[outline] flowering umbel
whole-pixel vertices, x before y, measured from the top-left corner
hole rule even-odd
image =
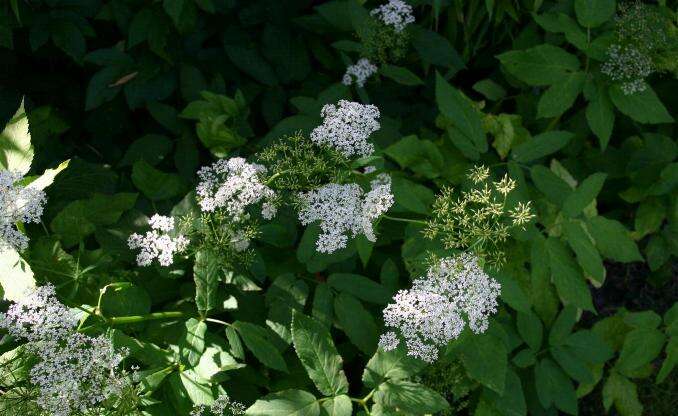
[[[39,407],[52,416],[65,416],[86,413],[109,398],[120,393],[127,383],[117,369],[126,352],[116,352],[108,338],[102,336],[92,337],[77,332],[78,315],[59,302],[53,286],[49,285],[38,288],[20,301],[12,304],[6,314],[0,314],[0,326],[16,338],[28,341],[25,347],[28,352],[35,355],[39,361],[30,369],[30,381],[40,390],[36,400]]]
[[[483,258],[489,265],[498,266],[504,263],[503,247],[509,237],[511,229],[525,226],[534,216],[531,211],[529,202],[518,204],[513,210],[506,207],[506,198],[515,187],[515,181],[506,175],[499,181],[491,181],[489,169],[479,166],[472,169],[467,176],[472,184],[472,189],[461,192],[461,196],[455,196],[453,188],[444,188],[433,204],[433,216],[429,221],[424,234],[430,239],[439,238],[446,249],[468,250]]]
[[[299,195],[301,207],[299,211],[299,220],[304,226],[319,220],[321,232],[316,243],[317,252],[330,253],[347,246],[348,238],[363,234],[369,241],[377,241],[373,228],[373,222],[389,209],[395,201],[391,192],[391,181],[388,175],[382,174],[371,182],[371,189],[366,195],[358,184],[340,184],[330,183],[319,188]]]
[[[343,84],[349,86],[355,83],[361,89],[369,78],[378,71],[377,66],[372,64],[367,58],[361,58],[355,64],[348,67],[342,81]]]
[[[315,128],[310,135],[311,140],[319,145],[332,147],[339,151],[347,158],[370,156],[374,151],[374,145],[367,141],[371,134],[381,128],[378,120],[380,116],[378,108],[373,105],[365,105],[355,102],[340,100],[337,105],[327,104],[322,109],[323,124]]]
[[[150,218],[149,223],[151,230],[142,235],[135,233],[128,238],[128,246],[132,249],[140,249],[137,259],[138,266],[149,266],[156,258],[161,266],[171,266],[175,254],[183,251],[187,248],[189,241],[185,236],[179,234],[173,237],[174,227],[174,218],[155,214]]]
[[[196,405],[191,412],[189,416],[233,416],[245,414],[246,409],[244,405],[231,399],[227,394],[223,393],[218,396],[216,400],[209,405]]]
[[[376,17],[388,26],[392,26],[396,32],[402,32],[406,26],[414,22],[415,20],[412,7],[404,1],[400,0],[390,0],[389,3],[380,6],[371,11],[371,15]]]
[[[198,175],[201,180],[196,189],[199,204],[203,212],[212,212],[218,209],[223,209],[236,220],[243,216],[247,207],[262,201],[265,203],[261,213],[266,219],[270,219],[277,213],[270,202],[276,194],[267,186],[260,181],[259,176],[266,172],[266,168],[262,165],[249,163],[243,158],[235,157],[228,159],[221,159],[210,166],[203,167],[198,171]]]
[[[19,172],[4,170],[0,172],[0,255],[4,250],[13,249],[20,251],[25,249],[28,244],[28,238],[17,229],[16,223],[39,223],[42,215],[46,197],[43,190],[27,186],[23,186],[18,183],[24,178]]]
[[[408,355],[416,357],[428,362],[434,362],[438,356],[438,349],[459,336],[467,325],[475,333],[482,333],[488,328],[490,315],[496,313],[498,305],[497,300],[501,288],[499,283],[483,271],[474,255],[464,253],[454,257],[444,258],[430,268],[426,276],[414,280],[412,288],[408,290],[400,290],[393,298],[394,302],[388,305],[383,312],[385,325],[395,330],[381,335],[380,346],[385,350],[391,350],[399,346],[400,338],[404,339]]]

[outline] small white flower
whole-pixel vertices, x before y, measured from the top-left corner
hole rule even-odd
[[[224,393],[219,395],[209,406],[202,404],[195,406],[189,416],[207,416],[204,412],[209,412],[208,414],[212,416],[229,416],[242,415],[245,413],[246,407],[242,404],[238,402],[232,401],[228,395]]]
[[[381,335],[379,341],[379,346],[385,351],[389,351],[393,350],[397,348],[400,342],[399,338],[395,332],[390,331]]]
[[[654,65],[650,57],[633,46],[629,45],[624,47],[618,44],[612,44],[607,51],[607,59],[601,68],[601,72],[609,77],[614,81],[621,83],[621,89],[625,95],[630,95],[647,90],[647,85],[644,79],[655,71]]]
[[[378,120],[380,116],[378,108],[373,105],[365,105],[355,102],[340,100],[337,105],[327,104],[322,109],[323,124],[313,130],[310,137],[314,143],[335,148],[347,157],[363,157],[370,156],[375,150],[373,144],[367,142],[368,137],[380,128]]]
[[[449,258],[445,258],[428,270],[427,276],[414,280],[412,289],[399,291],[394,297],[393,302],[384,309],[383,313],[386,326],[393,328],[404,338],[409,355],[431,362],[437,359],[438,349],[459,336],[467,325],[474,333],[482,333],[488,328],[490,315],[496,313],[498,305],[497,298],[500,293],[500,284],[484,272],[478,264],[478,260],[475,256],[465,253]],[[383,338],[383,348],[389,348],[394,345],[393,336],[386,333]]]
[[[16,226],[17,223],[39,223],[43,212],[43,208],[46,201],[46,196],[43,190],[27,186],[25,187],[18,184],[24,177],[18,172],[4,170],[0,172],[0,254],[4,251],[12,248],[18,251],[24,250],[28,244],[28,238],[19,231]]]
[[[390,0],[389,3],[382,5],[371,11],[371,15],[376,17],[382,21],[385,25],[393,27],[396,32],[402,32],[406,26],[414,22],[413,10],[411,6],[402,0]]]
[[[366,196],[358,184],[338,184],[330,183],[319,188],[299,195],[302,206],[299,212],[299,220],[304,226],[319,220],[321,232],[316,243],[317,252],[330,253],[347,246],[348,238],[363,234],[371,241],[376,241],[372,223],[391,207],[394,201],[393,196],[390,191],[390,179],[389,175],[381,174],[371,184],[372,188]]]
[[[39,360],[30,370],[30,382],[38,388],[37,404],[48,414],[56,416],[69,416],[76,413],[84,414],[113,395],[118,394],[125,385],[124,377],[116,370],[127,351],[116,352],[109,339],[103,336],[91,337],[77,332],[78,314],[72,311],[58,301],[53,286],[49,285],[38,288],[20,301],[11,305],[6,314],[0,314],[0,328],[6,329],[12,336],[29,341],[24,347]]]
[[[189,241],[186,237],[182,235],[172,236],[168,234],[174,231],[174,218],[154,214],[149,221],[149,225],[153,228],[144,235],[133,233],[128,239],[128,245],[130,249],[140,249],[137,259],[138,266],[149,266],[155,258],[161,266],[168,266],[172,264],[174,255],[183,251],[187,248]]]
[[[355,82],[357,86],[362,88],[367,80],[374,74],[377,72],[378,68],[365,58],[361,58],[357,63],[348,67],[342,81],[343,84],[349,86]]]
[[[263,165],[248,163],[244,158],[236,157],[228,159],[221,159],[210,166],[201,168],[198,173],[201,182],[197,186],[196,191],[201,209],[205,212],[210,212],[223,208],[232,216],[237,219],[243,216],[247,207],[263,200],[271,200],[275,195],[274,191],[260,181],[259,176],[267,171]],[[270,205],[266,210],[265,216],[272,214]]]

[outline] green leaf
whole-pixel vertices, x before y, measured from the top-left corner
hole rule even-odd
[[[590,204],[594,201],[601,190],[608,174],[602,173],[594,173],[585,179],[568,197],[565,201],[563,207],[563,212],[570,217],[576,217]]]
[[[320,416],[320,406],[315,397],[310,393],[300,390],[286,390],[279,392],[270,394],[256,401],[252,406],[248,408],[245,414],[249,416]]]
[[[665,335],[659,330],[648,328],[639,328],[631,331],[627,334],[618,360],[615,367],[623,374],[628,375],[632,375],[634,370],[636,370],[656,359],[663,347],[665,340]]]
[[[186,321],[184,330],[178,344],[181,357],[186,363],[192,367],[198,364],[199,360],[205,349],[205,335],[207,328],[205,322],[192,318]]]
[[[581,72],[573,72],[568,74],[561,80],[551,85],[544,93],[541,97],[538,103],[537,116],[539,118],[556,117],[560,116],[572,106],[581,92],[583,88],[586,77],[585,73]]]
[[[388,380],[400,380],[410,378],[426,367],[426,363],[408,355],[403,348],[397,348],[390,351],[385,351],[380,348],[369,361],[366,366],[362,376],[362,380],[366,387],[373,388]]]
[[[501,340],[487,333],[483,334],[476,334],[464,338],[458,347],[459,356],[469,376],[489,388],[500,394],[504,392],[508,358],[508,353],[505,345]]]
[[[0,256],[0,284],[3,294],[3,299],[10,301],[17,302],[22,299],[36,287],[36,283],[33,272],[29,264],[23,260],[18,252],[12,248],[8,248],[3,251]]]
[[[611,100],[620,112],[641,123],[653,124],[670,123],[675,120],[670,114],[649,85],[646,90],[629,95],[625,94],[620,87],[615,85],[611,87],[609,91]]]
[[[400,176],[394,176],[392,179],[392,189],[396,203],[407,210],[419,214],[428,214],[430,211],[430,207],[435,199],[435,195],[431,189],[427,187],[411,181]]]
[[[386,77],[389,78],[402,85],[411,86],[423,85],[424,83],[419,77],[406,68],[398,66],[390,65],[386,64],[381,66],[380,73]]]
[[[554,362],[547,358],[541,361],[535,368],[535,379],[537,394],[540,402],[545,408],[549,408],[553,404],[558,409],[566,413],[573,415],[577,415],[577,400],[575,390],[570,380]]]
[[[592,303],[591,295],[584,278],[578,265],[573,259],[569,250],[562,241],[551,236],[547,241],[547,245],[549,253],[551,276],[560,297],[565,305],[573,305],[586,310],[594,311],[594,307]]]
[[[513,159],[521,163],[527,163],[540,158],[554,153],[566,146],[574,136],[573,133],[565,131],[549,131],[530,138],[513,149],[512,154]]]
[[[659,383],[663,382],[671,373],[678,362],[678,337],[673,335],[670,339],[666,347],[666,357],[657,375],[656,382]]]
[[[353,407],[351,399],[346,395],[339,395],[321,403],[321,416],[351,416],[353,413]]]
[[[218,298],[217,291],[223,272],[220,266],[219,258],[217,254],[206,250],[201,250],[195,253],[195,261],[193,270],[196,292],[195,299],[197,308],[202,315],[218,307]]]
[[[592,383],[594,381],[594,377],[586,362],[573,354],[570,348],[566,346],[555,346],[550,349],[551,354],[555,360],[566,373],[572,378],[578,382],[584,384]]]
[[[615,371],[611,371],[602,391],[603,399],[603,405],[608,412],[613,404],[621,416],[641,416],[643,413],[643,406],[639,400],[636,385],[632,382],[619,374]]]
[[[589,126],[594,134],[598,137],[601,150],[605,150],[609,142],[613,130],[615,119],[615,115],[613,107],[607,92],[602,86],[598,85],[595,90],[595,95],[588,97],[589,101],[585,113]]]
[[[334,396],[348,393],[348,382],[342,368],[342,359],[337,350],[327,329],[315,320],[295,311],[291,326],[292,338],[297,355],[304,366],[309,376],[320,392],[327,396]]]
[[[596,246],[602,255],[610,259],[621,262],[627,262],[642,261],[642,257],[635,242],[631,238],[625,227],[618,221],[605,218],[606,217],[597,216],[587,220],[589,232],[595,240]]]
[[[37,178],[27,185],[28,188],[39,189],[44,190],[53,183],[57,175],[62,171],[68,167],[70,160],[65,161],[60,163],[56,168],[52,169],[46,169],[42,175]]]
[[[599,335],[590,330],[580,330],[567,336],[564,344],[569,347],[570,351],[581,360],[593,364],[602,364],[612,358],[614,353],[611,347],[607,345]]]
[[[465,66],[461,57],[447,38],[434,31],[425,29],[418,25],[412,25],[413,36],[412,39],[412,44],[423,61],[430,64],[449,68],[454,74]]]
[[[570,305],[565,305],[550,330],[549,337],[549,345],[553,346],[562,345],[570,334],[577,320],[577,308]]]
[[[267,339],[267,330],[256,325],[247,322],[237,321],[232,325],[240,335],[243,341],[247,347],[259,361],[268,367],[280,371],[287,372],[288,370],[284,359],[272,342]]]
[[[587,28],[593,28],[599,26],[609,20],[614,14],[616,10],[616,0],[575,0],[574,5],[577,19],[581,25]]]
[[[594,245],[591,237],[585,228],[584,224],[578,221],[568,221],[563,224],[563,231],[566,239],[569,245],[575,253],[578,264],[581,266],[586,276],[590,278],[596,287],[600,287],[605,280],[606,270],[603,264],[602,259],[598,250]]]
[[[150,166],[155,166],[161,162],[164,158],[172,149],[172,141],[165,136],[154,134],[148,134],[134,141],[127,149],[123,158],[119,163],[119,166],[132,166],[137,160],[145,160]]]
[[[506,96],[506,90],[500,85],[490,79],[485,79],[475,83],[472,88],[486,97],[487,99],[495,101],[502,99]]]
[[[516,323],[518,332],[530,348],[535,351],[539,351],[542,343],[543,333],[543,328],[541,320],[531,311],[526,312],[518,312],[517,314]]]
[[[562,206],[569,195],[571,194],[572,190],[568,184],[545,166],[540,165],[536,165],[531,168],[531,177],[536,187],[540,191],[552,202],[559,206]]]
[[[177,174],[163,172],[156,169],[142,159],[134,163],[131,177],[134,184],[145,196],[154,201],[158,201],[165,200],[177,197],[186,191],[187,186],[183,179]]]
[[[507,71],[520,80],[532,86],[545,86],[554,84],[563,81],[568,74],[578,70],[580,66],[579,59],[575,56],[558,47],[547,44],[543,44],[529,49],[517,51],[509,51],[497,56],[497,57]]]
[[[436,100],[440,113],[454,124],[454,127],[470,141],[479,152],[484,153],[488,147],[479,112],[471,105],[471,101],[463,96],[460,92],[449,84],[440,74],[436,74]]]
[[[350,294],[364,301],[380,304],[387,304],[391,299],[391,292],[378,283],[364,276],[355,274],[341,273],[333,273],[328,277],[327,284],[338,291]]]
[[[374,401],[387,407],[400,409],[406,412],[411,412],[417,414],[432,414],[449,408],[447,401],[438,393],[420,384],[404,380],[392,380],[381,383],[374,395]]]
[[[100,311],[103,316],[108,317],[122,316],[143,315],[149,313],[151,309],[151,299],[147,291],[140,287],[131,283],[125,282],[118,282],[107,285],[102,290],[100,306]]]
[[[0,169],[16,171],[24,175],[29,171],[34,155],[34,150],[31,144],[31,135],[29,131],[29,121],[24,109],[24,104],[22,99],[21,105],[0,134]]]
[[[375,352],[378,339],[378,329],[372,316],[363,306],[360,302],[350,295],[342,292],[335,299],[334,306],[336,315],[339,323],[353,345],[354,345],[364,353],[369,355]]]
[[[320,283],[316,285],[312,308],[312,316],[327,328],[332,327],[333,315],[333,294],[329,287],[326,283]]]

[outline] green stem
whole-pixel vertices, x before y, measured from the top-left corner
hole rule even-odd
[[[422,225],[426,225],[428,223],[425,221],[421,220],[404,218],[398,217],[394,217],[386,215],[382,215],[382,218],[387,219],[393,221],[403,222],[410,223],[418,224]]]
[[[226,326],[231,326],[231,324],[227,322],[213,318],[205,318],[204,320],[208,322],[211,322],[220,324]]]
[[[166,312],[159,312],[142,315],[125,316],[119,317],[114,317],[108,318],[108,322],[112,325],[128,324],[154,320],[172,319],[185,317],[189,316],[187,313],[179,311],[170,311]]]
[[[290,171],[287,170],[285,170],[277,172],[268,178],[264,183],[266,185],[268,185],[276,179],[281,176]]]

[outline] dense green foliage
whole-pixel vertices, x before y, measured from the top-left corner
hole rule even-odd
[[[139,366],[137,390],[94,415],[189,415],[195,404],[210,403],[224,392],[248,407],[247,416],[437,415],[466,414],[480,416],[640,414],[664,415],[651,402],[676,397],[678,352],[677,270],[678,242],[678,8],[674,0],[640,7],[611,0],[410,0],[416,19],[401,35],[375,21],[368,12],[382,3],[369,0],[11,0],[0,5],[0,126],[8,125],[0,140],[0,169],[12,168],[16,155],[28,155],[29,177],[46,171],[48,200],[41,224],[21,225],[31,243],[20,255],[0,253],[0,283],[8,300],[17,286],[54,284],[63,303],[93,312],[79,327],[130,350],[123,367]],[[360,236],[333,254],[316,252],[317,225],[299,226],[292,201],[271,221],[239,224],[253,240],[248,252],[236,253],[223,247],[226,224],[202,233],[200,250],[178,257],[171,266],[138,267],[126,241],[131,233],[147,231],[147,218],[156,213],[183,218],[182,228],[215,227],[196,214],[195,189],[198,168],[235,155],[269,167],[269,186],[294,193],[339,180],[370,164],[391,175],[395,204],[376,226],[376,243]],[[383,329],[382,311],[394,294],[425,273],[432,258],[447,256],[460,249],[487,256],[487,272],[501,284],[500,308],[483,334],[466,331],[446,347],[434,366],[406,355],[401,349],[385,352],[377,344]],[[342,99],[377,105],[382,128],[370,137],[377,150],[371,160],[350,160],[329,148],[317,151],[307,138],[321,120],[321,108]],[[449,207],[474,186],[466,174],[476,165],[488,166],[492,180],[510,177],[517,186],[504,200],[507,214],[530,203],[534,219],[484,240],[468,225],[475,215],[467,209],[463,222]],[[4,335],[0,342],[0,408],[3,415],[41,414],[29,401],[28,360],[16,360],[18,341]],[[365,56],[380,68],[362,89],[340,83],[346,67]],[[650,73],[615,75],[624,62],[609,56],[612,44],[620,51],[638,51],[652,63]],[[18,137],[11,126],[30,124],[30,136]]]

